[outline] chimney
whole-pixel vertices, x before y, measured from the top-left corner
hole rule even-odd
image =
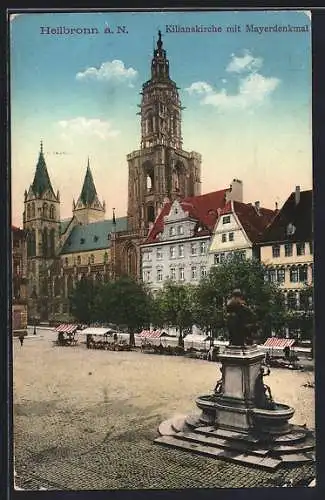
[[[260,201],[255,201],[255,208],[258,215],[260,215]]]
[[[300,186],[296,186],[295,191],[295,205],[297,206],[299,204],[300,200]]]

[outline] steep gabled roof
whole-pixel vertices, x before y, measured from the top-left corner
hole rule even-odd
[[[41,141],[41,146],[38,161],[36,167],[34,179],[31,187],[33,192],[35,196],[42,196],[46,191],[50,191],[55,197],[54,193],[49,176],[44,156],[43,151],[43,145]]]
[[[205,227],[205,234],[202,230],[199,235],[207,234],[212,230],[218,216],[218,210],[224,206],[226,198],[227,189],[223,189],[221,190],[198,196],[184,198],[183,200],[179,201],[181,206],[184,211],[188,212],[190,217],[196,220]],[[157,241],[157,236],[163,231],[164,225],[164,217],[169,214],[172,204],[171,202],[167,202],[163,207],[147,237],[145,243],[152,243]]]
[[[243,228],[251,242],[254,243],[260,241],[263,235],[264,231],[268,224],[272,221],[276,214],[276,211],[275,211],[261,207],[257,208],[251,204],[234,201],[233,204],[234,211],[238,218]],[[220,216],[232,213],[232,207],[231,202],[228,202],[220,212]]]
[[[111,247],[111,241],[110,236],[113,231],[125,231],[127,228],[127,217],[116,218],[116,228],[114,225],[112,219],[100,221],[84,225],[79,224],[74,227],[63,246],[61,254],[67,254],[86,251],[92,251]]]
[[[266,229],[261,240],[264,243],[292,241],[299,241],[304,242],[313,240],[312,220],[313,198],[311,190],[300,191],[299,201],[296,205],[296,193],[293,191],[273,220]],[[289,224],[292,224],[295,228],[293,235],[288,235],[287,229]]]

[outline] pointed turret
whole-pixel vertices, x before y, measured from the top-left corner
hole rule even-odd
[[[81,193],[78,201],[81,200],[84,206],[89,206],[94,202],[97,197],[97,192],[94,183],[93,177],[90,169],[89,156],[88,159],[86,173]]]
[[[99,200],[90,167],[90,162],[88,157],[86,172],[82,188],[81,193],[74,207],[73,214],[78,218],[79,222],[86,224],[96,221],[104,219],[105,209],[103,205]]]
[[[31,186],[33,192],[36,197],[41,197],[46,191],[50,191],[55,198],[55,195],[51,183],[48,172],[45,160],[43,150],[43,142],[41,141],[40,147],[40,151],[33,182]]]

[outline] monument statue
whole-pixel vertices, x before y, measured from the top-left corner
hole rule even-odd
[[[253,342],[252,334],[256,327],[256,318],[254,313],[250,307],[246,304],[241,290],[235,289],[227,303],[227,324],[229,335],[229,345],[238,346],[251,345]]]

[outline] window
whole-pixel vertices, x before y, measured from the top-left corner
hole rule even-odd
[[[268,277],[270,282],[275,282],[276,280],[276,270],[274,269],[270,269],[268,273]]]
[[[203,255],[206,253],[206,243],[207,242],[203,241],[201,242],[200,243],[200,254]]]
[[[197,279],[197,268],[194,266],[192,266],[191,271],[191,277],[193,280]]]
[[[78,256],[77,259],[77,265],[81,265],[81,256]]]
[[[180,281],[184,281],[185,277],[184,279],[184,269],[185,268],[181,267],[179,269],[179,279]]]
[[[176,270],[175,268],[171,268],[170,272],[171,274],[171,280],[175,280],[176,278]]]
[[[183,235],[184,233],[184,229],[182,225],[180,226],[178,226],[178,233],[179,235]]]
[[[162,248],[160,247],[156,249],[158,250],[157,251],[156,256],[157,260],[162,260],[163,256],[162,252]]]
[[[179,245],[178,249],[178,253],[179,257],[184,257],[184,245],[182,244],[183,245]]]
[[[104,263],[107,263],[108,261],[108,254],[106,251],[104,254]]]
[[[310,241],[309,244],[310,253],[312,256],[313,252],[313,241]]]
[[[222,236],[222,242],[226,242],[227,241],[227,237],[226,233],[223,233]]]
[[[94,256],[95,255],[91,254],[90,259],[90,263],[93,264],[94,264],[95,258],[94,260]]]
[[[297,300],[295,292],[291,291],[289,291],[287,297],[287,305],[288,309],[296,309],[297,307]]]
[[[299,277],[298,268],[295,266],[294,266],[290,268],[290,282],[298,282],[298,275]]]
[[[280,257],[280,245],[273,245],[272,248],[272,257],[275,258]]]
[[[163,273],[161,269],[158,269],[157,272],[157,280],[158,282],[162,282],[163,280]]]
[[[221,253],[219,253],[215,254],[214,259],[214,264],[219,264],[225,260],[225,253],[223,252]]]
[[[230,216],[224,216],[222,220],[223,225],[224,224],[226,224],[230,223]]]
[[[246,251],[244,250],[242,251],[235,251],[234,254],[235,257],[243,261],[244,259],[245,261],[246,255]]]
[[[169,228],[169,236],[174,236],[175,234],[175,227],[173,226]]]
[[[231,232],[229,234],[229,241],[234,241],[234,234],[235,233]]]
[[[67,267],[69,263],[68,258],[67,256],[65,259],[65,264]]]
[[[285,269],[283,268],[279,269],[277,269],[277,281],[280,283],[284,283],[285,281]]]
[[[143,276],[143,280],[147,282],[150,282],[151,278],[151,272],[147,270],[145,272],[144,270]]]
[[[196,243],[191,243],[191,254],[192,256],[197,255],[197,250]]]
[[[299,281],[302,282],[307,282],[307,266],[305,265],[303,266],[299,266]]]
[[[296,246],[297,256],[300,256],[305,255],[305,243],[297,243]]]
[[[201,276],[202,278],[206,277],[207,273],[207,270],[205,266],[201,266]]]
[[[170,249],[170,258],[175,258],[176,256],[176,248],[175,246],[171,246]]]
[[[289,243],[285,244],[285,256],[288,257],[292,256],[293,252],[293,245],[292,243]]]

